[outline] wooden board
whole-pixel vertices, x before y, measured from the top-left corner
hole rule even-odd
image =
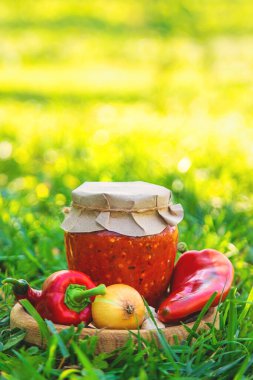
[[[19,303],[16,303],[11,312],[10,319],[10,324],[11,328],[20,328],[26,330],[25,342],[37,345],[44,348],[46,345],[41,336],[37,323],[23,308]],[[127,340],[130,334],[128,330],[112,330],[102,329],[84,328],[81,333],[81,337],[96,335],[98,336],[97,352],[110,352],[118,348],[122,347]],[[187,338],[188,334],[185,328],[181,325],[174,325],[169,327],[162,329],[167,340],[170,344],[174,344],[174,337],[177,336],[179,342],[181,342]],[[219,319],[217,313],[217,308],[211,308],[201,321],[197,331],[209,329],[208,324],[213,324],[217,329],[219,326]],[[155,338],[158,344],[157,334],[156,330],[139,330],[142,337],[148,340]],[[55,324],[57,331],[60,331],[69,327],[67,326]],[[195,321],[186,324],[189,328],[193,327]],[[133,333],[138,333],[138,330],[133,330]]]

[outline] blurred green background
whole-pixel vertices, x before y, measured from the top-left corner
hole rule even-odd
[[[167,186],[172,189],[175,201],[183,204],[186,216],[180,227],[181,239],[185,240],[190,248],[212,247],[226,252],[238,269],[236,282],[240,283],[240,271],[248,271],[253,260],[253,223],[252,219],[253,157],[252,101],[253,97],[253,3],[249,0],[206,0],[202,1],[192,0],[135,0],[85,1],[49,0],[33,1],[5,0],[0,2],[0,220],[0,264],[3,272],[25,274],[35,278],[39,271],[41,275],[66,266],[62,231],[59,227],[62,217],[61,208],[70,203],[71,190],[84,181],[103,181],[142,180]]]

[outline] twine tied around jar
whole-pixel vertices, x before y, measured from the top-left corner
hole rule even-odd
[[[170,209],[171,214],[174,215],[178,215],[172,210],[171,206],[174,204],[170,203],[162,206],[157,206],[146,208],[130,209],[101,207],[90,207],[78,204],[79,203],[73,202],[72,202],[70,207],[65,206],[62,210],[64,214],[66,214],[70,213],[72,207],[73,207],[86,211],[108,212],[113,212],[134,213],[143,213],[151,211],[156,211],[164,209]]]

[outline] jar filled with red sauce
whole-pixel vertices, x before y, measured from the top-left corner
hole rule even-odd
[[[72,192],[72,207],[66,216],[62,226],[65,231],[65,244],[69,269],[78,270],[83,272],[90,276],[93,281],[107,285],[118,283],[128,284],[138,290],[150,306],[157,306],[166,292],[173,270],[177,248],[178,234],[177,223],[183,219],[183,211],[181,205],[172,205],[171,200],[171,191],[163,187],[143,182],[110,183],[106,182],[87,182]]]

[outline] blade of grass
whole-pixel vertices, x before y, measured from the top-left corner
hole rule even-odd
[[[213,375],[216,377],[228,372],[228,370],[232,369],[233,368],[239,363],[240,363],[241,360],[242,362],[243,357],[241,357],[223,366],[218,368],[214,373]]]
[[[219,317],[219,321],[220,329],[223,330],[225,329],[225,327],[228,317],[229,307],[229,303],[227,298],[223,304],[223,312],[221,313],[219,313],[220,319]]]
[[[72,341],[71,345],[79,360],[82,365],[87,372],[87,378],[91,380],[99,380],[99,378],[93,367],[91,363],[85,354],[80,349],[77,344],[73,341]]]
[[[25,256],[23,255],[10,255],[8,256],[0,255],[0,262],[3,261],[3,262],[8,261],[12,261],[23,260]]]
[[[233,301],[235,300],[236,294],[236,290],[235,288],[231,290],[229,298],[230,303],[228,316],[227,331],[227,340],[230,342],[228,346],[228,350],[233,351],[235,346],[235,336],[238,324],[237,319],[237,310],[236,305]]]
[[[6,351],[13,347],[23,340],[26,334],[27,333],[23,330],[17,329],[13,330],[11,330],[11,334],[8,338],[6,342],[0,342],[1,343],[2,343],[1,351]],[[3,338],[1,337],[0,337],[1,340]]]
[[[53,335],[50,340],[49,346],[48,349],[48,358],[45,364],[44,370],[44,374],[46,375],[50,375],[50,373],[55,363],[56,357],[56,353],[58,342],[56,335]]]
[[[196,347],[197,349],[194,348],[196,352],[195,362],[197,365],[201,364],[203,356],[204,351],[204,347],[203,338],[201,337],[197,347]]]
[[[76,369],[67,369],[63,371],[59,377],[59,379],[57,380],[63,380],[67,378],[69,378],[70,375],[75,374],[80,374],[80,370]]]
[[[24,371],[24,375],[26,376],[20,377],[21,379],[28,378],[26,379],[41,380],[45,380],[44,376],[41,376],[35,369],[31,364],[31,362],[26,359],[23,354],[18,352],[15,350],[13,350],[14,353],[19,359],[22,364],[22,370]],[[14,377],[10,378],[13,379],[13,378]]]
[[[168,358],[171,362],[176,371],[179,372],[179,367],[177,363],[179,360],[179,359],[176,353],[172,350],[170,345],[166,339],[161,329],[160,330],[153,315],[145,299],[143,299],[144,301],[145,306],[150,316],[150,317],[156,328],[156,330],[159,342],[162,347]]]
[[[197,339],[199,336],[200,335],[196,332],[191,329],[193,328],[191,328],[184,323],[182,321],[181,324],[190,335],[192,335],[193,338]]]
[[[58,345],[63,357],[66,358],[70,356],[70,354],[60,335],[56,329],[53,323],[49,320],[45,320],[46,323],[49,330],[56,338]]]
[[[194,324],[191,330],[191,332],[187,339],[187,343],[190,344],[200,324],[200,323],[204,316],[211,306],[214,300],[217,295],[217,292],[214,292],[205,305],[198,316],[197,319]]]
[[[244,320],[253,304],[253,287],[252,287],[246,301],[246,303],[238,319],[238,324],[241,324]]]
[[[199,380],[199,377],[187,377],[189,376],[185,377],[180,377],[182,376],[178,377],[174,377],[173,375],[173,380]]]
[[[23,251],[25,255],[29,260],[30,261],[44,274],[45,273],[45,269],[41,264],[37,258],[35,256],[28,248],[24,248],[24,251]]]
[[[44,337],[46,341],[48,344],[48,342],[50,338],[50,333],[47,326],[46,322],[44,320],[30,302],[26,299],[23,299],[19,301],[21,304],[25,309],[34,319],[37,323],[43,340]]]
[[[246,357],[234,377],[234,380],[241,380],[249,367],[253,364],[253,355],[250,359],[250,356],[246,356]]]

